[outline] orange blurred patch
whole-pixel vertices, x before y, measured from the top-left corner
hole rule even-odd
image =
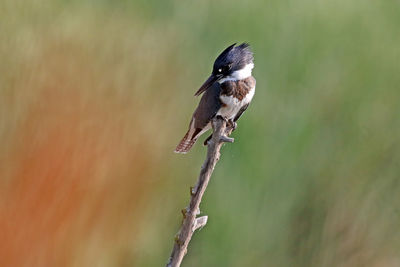
[[[72,60],[58,51],[48,56],[41,72],[46,74],[44,80],[33,81],[29,90],[37,90],[37,98],[28,109],[25,120],[17,129],[6,166],[7,170],[0,170],[0,175],[7,173],[9,177],[0,197],[0,266],[71,266],[73,262],[81,262],[90,261],[90,255],[85,255],[85,247],[100,241],[96,253],[102,253],[103,243],[113,243],[117,247],[129,224],[130,234],[134,235],[136,221],[132,219],[132,214],[140,211],[136,201],[147,191],[146,185],[140,177],[150,172],[151,155],[146,155],[146,139],[137,131],[135,136],[125,124],[131,124],[135,118],[124,118],[118,105],[103,95],[87,94],[81,86],[91,86],[96,88],[98,78],[76,56]],[[135,147],[135,141],[129,138],[140,139],[140,147]]]

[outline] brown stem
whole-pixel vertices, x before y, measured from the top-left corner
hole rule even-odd
[[[232,133],[232,128],[227,127],[226,121],[219,117],[212,119],[213,134],[212,137],[208,143],[207,156],[200,173],[196,186],[191,189],[191,198],[189,206],[182,211],[184,218],[180,229],[175,239],[174,246],[169,261],[166,266],[169,267],[179,267],[183,259],[187,252],[188,245],[195,230],[204,226],[207,222],[207,216],[197,217],[197,215],[201,213],[199,207],[204,193],[206,189],[215,166],[219,159],[220,155],[220,150],[224,142],[233,142],[235,139],[227,137]]]

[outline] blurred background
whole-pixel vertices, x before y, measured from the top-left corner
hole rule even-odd
[[[179,155],[172,152],[186,131],[191,115],[199,99],[192,96],[211,71],[214,59],[226,47],[235,42],[250,42],[255,55],[256,96],[233,135],[236,143],[225,146],[201,206],[202,213],[209,216],[208,225],[194,236],[182,266],[400,266],[400,104],[400,2],[395,0],[377,1],[344,0],[328,1],[306,0],[232,1],[136,1],[120,0],[48,1],[44,0],[24,1],[2,0],[0,4],[0,227],[0,266],[165,266],[182,218],[180,211],[189,202],[189,187],[194,185],[205,156],[205,148],[200,145],[205,135],[188,155]]]

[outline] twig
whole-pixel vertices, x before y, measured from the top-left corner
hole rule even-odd
[[[213,133],[212,137],[208,143],[207,157],[202,167],[196,186],[191,189],[191,198],[189,206],[186,209],[182,210],[183,216],[183,221],[180,229],[177,235],[176,234],[174,245],[169,261],[166,266],[169,267],[179,267],[184,257],[187,252],[187,248],[194,231],[205,226],[207,222],[208,217],[204,216],[197,218],[196,216],[200,214],[199,206],[215,166],[220,157],[220,150],[223,143],[228,142],[232,143],[235,139],[228,137],[233,129],[227,126],[226,121],[220,117],[217,117],[212,120]]]

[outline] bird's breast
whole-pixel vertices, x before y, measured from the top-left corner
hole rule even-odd
[[[221,94],[220,96],[221,104],[222,104],[220,109],[217,114],[218,115],[222,116],[228,119],[233,119],[242,107],[250,103],[255,93],[255,85],[254,87],[253,87],[245,93],[247,94],[242,95],[242,97],[238,97],[237,94],[231,94],[229,95],[225,94]]]

